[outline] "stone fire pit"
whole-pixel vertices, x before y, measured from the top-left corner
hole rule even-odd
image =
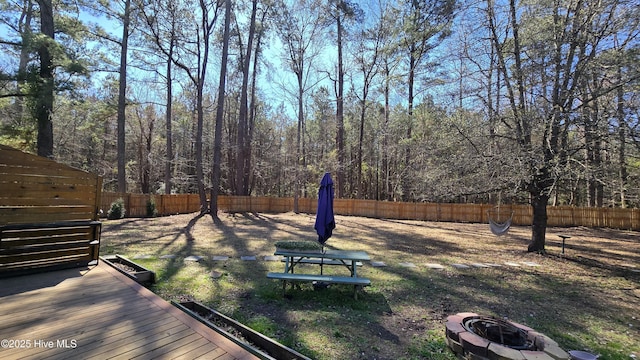
[[[445,325],[446,329],[446,340],[449,347],[459,358],[479,360],[570,360],[570,355],[559,347],[557,343],[545,335],[526,326],[498,318],[479,315],[475,313],[459,313],[448,317]]]

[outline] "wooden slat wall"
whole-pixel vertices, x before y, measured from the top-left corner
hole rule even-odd
[[[6,146],[0,145],[0,225],[27,223],[49,223],[59,221],[88,220],[98,220],[97,205],[101,202],[100,197],[102,185],[102,179],[96,175],[72,168],[49,159],[22,152]]]
[[[55,266],[63,267],[80,266],[97,260],[99,243],[99,222],[74,221],[70,222],[43,224],[24,224],[4,226],[0,226],[0,277],[8,275],[24,273]]]
[[[488,223],[488,212],[495,212],[495,205],[485,204],[410,203],[351,199],[334,199],[334,214],[396,219],[478,223]],[[598,208],[585,208],[566,206],[549,206],[548,211],[548,226],[571,226],[604,227],[635,230],[640,230],[640,209]],[[219,196],[218,201],[219,210],[227,212],[253,212],[276,213],[293,211],[293,198]],[[198,196],[193,194],[178,194],[176,195],[153,195],[159,215],[197,212],[200,208]],[[119,198],[123,198],[128,216],[146,216],[146,203],[151,195],[141,195],[110,193],[103,193],[102,207],[105,215],[112,202]],[[531,225],[532,211],[530,205],[501,205],[498,212],[503,216],[509,216],[513,211],[513,225]],[[317,207],[317,199],[299,198],[298,207],[301,213],[315,214]]]
[[[100,227],[98,210],[101,199],[102,179],[98,176],[60,164],[52,160],[23,152],[0,144],[0,276],[7,276],[54,267],[82,266],[97,260],[100,235]]]

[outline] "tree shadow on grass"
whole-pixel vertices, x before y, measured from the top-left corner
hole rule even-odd
[[[194,245],[194,237],[192,233],[193,228],[198,221],[205,215],[201,213],[190,220],[184,228],[173,236],[172,240],[166,243],[156,251],[156,255],[160,255],[168,248],[177,242],[180,237],[184,235],[186,238],[184,245],[177,250],[179,251],[173,251],[173,256],[167,259],[161,271],[163,280],[169,281],[179,272],[181,268],[185,266],[184,259],[192,254]]]
[[[147,219],[143,218],[129,218],[115,222],[112,220],[103,221],[103,227],[107,227],[111,230],[116,231],[121,230],[125,228],[130,225],[134,225],[144,221]]]
[[[281,283],[277,281],[263,286],[256,290],[261,301],[258,305],[254,299],[242,302],[242,309],[252,309],[254,316],[264,316],[277,323],[279,328],[284,330],[275,335],[276,340],[312,358],[321,358],[327,354],[317,353],[317,345],[309,342],[317,337],[308,337],[308,333],[320,330],[312,324],[321,323],[321,328],[329,328],[329,333],[318,332],[318,336],[325,341],[329,339],[336,339],[332,346],[340,346],[341,341],[360,336],[367,345],[359,343],[358,355],[369,351],[371,347],[385,347],[389,344],[399,345],[401,341],[398,335],[384,326],[378,319],[393,313],[384,295],[378,292],[365,290],[359,291],[357,301],[353,296],[353,287],[345,285],[331,285],[326,288],[316,288],[311,284],[303,283],[293,289],[288,286],[284,297]],[[370,344],[367,339],[375,338],[375,344]],[[298,332],[307,333],[306,337],[299,336]],[[354,350],[352,345],[341,344],[350,348]]]
[[[273,335],[280,342],[313,358],[322,357],[322,354],[316,353],[308,337],[300,337],[295,329],[300,325],[292,319],[291,314],[303,311],[313,320],[335,322],[335,330],[330,336],[338,338],[352,336],[352,333],[370,334],[375,333],[383,342],[400,343],[399,337],[376,320],[378,315],[391,313],[391,309],[383,294],[359,291],[358,300],[353,299],[353,287],[343,285],[332,285],[327,289],[317,290],[310,284],[303,284],[293,290],[288,286],[284,297],[281,282],[267,279],[266,274],[273,265],[263,261],[249,262],[241,262],[234,269],[234,280],[244,283],[248,290],[240,294],[236,294],[238,317],[249,321],[253,318],[262,316],[276,322],[279,329],[288,329]],[[232,217],[242,222],[242,226],[256,227],[259,231],[251,231],[252,236],[260,236],[266,239],[285,236],[315,240],[316,234],[308,229],[304,224],[293,222],[283,222],[263,215],[250,213],[240,213]],[[257,249],[247,247],[235,224],[219,219],[213,219],[213,226],[222,233],[222,239],[216,241],[222,246],[226,247],[230,246],[236,254],[247,254]],[[275,249],[270,241],[266,241],[258,251],[271,252]],[[205,302],[213,305],[219,300],[212,298]]]
[[[441,322],[449,315],[461,312],[475,312],[481,315],[495,316],[501,318],[506,317],[513,321],[527,325],[559,342],[564,349],[583,349],[587,346],[579,337],[567,338],[564,334],[577,333],[588,334],[594,338],[598,338],[601,325],[617,321],[610,314],[624,311],[615,300],[600,295],[592,289],[584,289],[582,284],[576,284],[556,276],[532,269],[502,267],[495,269],[478,269],[474,268],[458,271],[419,271],[409,274],[398,269],[388,268],[384,270],[402,275],[404,285],[395,286],[387,296],[394,299],[403,299],[402,307],[428,309],[428,315]],[[395,308],[402,305],[394,301]],[[617,319],[619,327],[622,319]]]
[[[382,356],[385,350],[376,350],[369,341],[375,340],[394,350],[405,349],[410,338],[424,338],[425,329],[444,329],[443,321],[447,315],[467,311],[509,318],[517,322],[524,323],[554,338],[567,348],[584,348],[590,343],[580,337],[565,337],[565,333],[575,331],[596,338],[604,333],[598,326],[608,326],[619,331],[630,312],[628,307],[638,303],[636,298],[611,287],[619,285],[606,283],[604,289],[597,289],[599,278],[626,276],[627,282],[617,279],[623,287],[637,285],[637,277],[608,268],[605,261],[595,263],[545,256],[542,267],[499,268],[458,270],[449,268],[439,271],[427,269],[418,262],[417,268],[409,269],[391,264],[391,252],[427,263],[443,254],[478,261],[493,259],[493,252],[504,248],[507,254],[503,260],[518,261],[531,258],[513,242],[527,242],[523,229],[515,228],[514,234],[498,238],[483,235],[475,236],[474,227],[456,229],[456,224],[445,223],[443,230],[430,223],[421,224],[416,236],[408,230],[395,231],[384,219],[371,222],[348,217],[340,217],[340,230],[329,243],[351,248],[359,247],[358,241],[371,241],[361,246],[377,246],[375,254],[390,260],[389,267],[374,270],[366,264],[360,274],[372,280],[372,286],[359,294],[358,301],[353,301],[352,290],[349,286],[330,288],[325,293],[307,287],[292,292],[293,298],[283,299],[281,282],[266,279],[266,272],[277,265],[263,261],[243,262],[234,259],[229,278],[236,283],[219,285],[220,291],[237,291],[227,295],[233,301],[238,317],[260,315],[287,329],[282,338],[286,344],[301,344],[304,353],[314,357],[323,357],[310,349],[318,348],[305,343],[309,338],[298,334],[295,326],[300,326],[300,312],[308,312],[322,321],[328,321],[337,328],[334,333],[325,334],[350,354],[372,358],[393,358]],[[271,240],[285,236],[315,240],[310,218],[298,221],[267,214],[242,213],[210,222],[194,219],[174,237],[172,242],[182,235],[193,240],[195,222],[221,234],[212,244],[214,250],[218,246],[231,249],[235,254],[269,253],[274,250]],[[179,253],[186,257],[200,241],[200,227],[194,241],[186,241]],[[638,254],[627,251],[622,257],[616,253],[600,255],[633,261]],[[458,235],[463,241],[447,242],[437,231]],[[550,267],[574,269],[575,276],[569,281],[563,271],[551,271]],[[213,290],[205,302],[220,304],[220,295]],[[263,237],[266,241],[248,246],[247,236]],[[476,253],[473,244],[478,240],[490,242],[489,247],[478,246]],[[175,261],[167,266],[185,266]],[[585,251],[596,251],[586,244]],[[593,278],[583,272],[596,274]]]

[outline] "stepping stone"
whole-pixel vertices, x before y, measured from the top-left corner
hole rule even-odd
[[[459,269],[468,269],[471,267],[469,266],[464,264],[454,263],[456,264],[451,264],[452,267]]]
[[[223,274],[220,272],[213,270],[215,271],[211,271],[210,276],[212,279],[216,279],[220,278]]]
[[[445,267],[443,265],[435,263],[430,263],[425,265],[430,269],[443,270]]]
[[[413,263],[409,262],[403,262],[399,264],[400,266],[408,268],[414,268],[417,266]]]
[[[509,262],[505,262],[504,264],[508,266],[516,267],[520,267],[521,265],[517,263]]]
[[[173,259],[177,257],[177,255],[171,254],[166,254],[168,255],[164,255],[160,256],[160,259]]]
[[[132,258],[135,259],[149,259],[153,257],[150,255],[136,255]]]
[[[229,257],[227,256],[213,256],[212,259],[214,261],[225,261],[229,259]]]
[[[199,262],[199,261],[203,259],[201,258],[203,257],[199,256],[192,255],[185,258],[184,261],[193,262]]]
[[[256,256],[241,256],[241,260],[246,261],[256,261]]]
[[[271,255],[269,256],[264,256],[263,260],[266,261],[279,261],[283,259],[283,258],[279,256],[275,256]]]
[[[385,267],[387,266],[386,263],[385,263],[381,261],[372,261],[371,264],[374,267]]]
[[[491,266],[481,263],[473,263],[471,264],[473,267],[480,268],[488,268]]]
[[[525,265],[532,267],[539,267],[540,265],[534,262],[521,262]]]

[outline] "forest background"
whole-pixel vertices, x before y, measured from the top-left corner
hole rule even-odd
[[[640,125],[639,121],[640,7],[632,0],[495,0],[371,1],[313,0],[174,1],[134,0],[87,2],[80,0],[0,0],[0,141],[103,176],[105,191],[153,193],[199,193],[203,211],[217,212],[216,194],[298,197],[315,197],[323,172],[333,173],[337,197],[385,200],[532,204],[533,218],[531,251],[543,250],[547,205],[640,207]],[[213,202],[205,201],[209,190]]]

